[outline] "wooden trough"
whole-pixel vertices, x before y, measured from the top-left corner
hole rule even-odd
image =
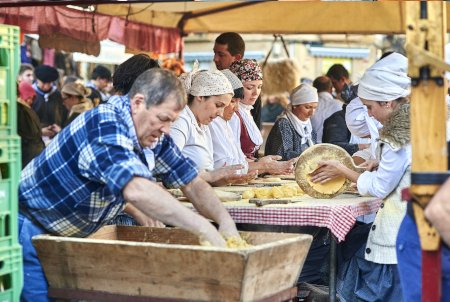
[[[179,299],[195,301],[256,301],[266,298],[295,286],[312,240],[311,235],[251,232],[241,232],[242,237],[254,246],[243,249],[233,249],[199,246],[198,238],[189,232],[179,229],[119,226],[106,226],[87,238],[77,238],[40,235],[33,238],[33,243],[36,248],[51,289],[82,291],[91,291],[136,297],[145,297]]]

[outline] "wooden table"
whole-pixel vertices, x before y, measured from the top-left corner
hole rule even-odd
[[[224,205],[236,223],[239,224],[260,225],[265,226],[264,231],[279,231],[279,226],[287,226],[292,227],[307,226],[324,227],[330,230],[334,240],[330,240],[330,284],[329,288],[330,296],[330,301],[336,301],[336,254],[337,242],[344,241],[346,236],[354,225],[358,216],[375,213],[378,209],[381,203],[380,199],[372,197],[362,197],[352,194],[343,194],[331,199],[317,199],[307,196],[296,197],[292,198],[293,203],[278,205],[268,205],[261,207],[249,203],[247,199],[234,202],[223,202]],[[249,187],[232,186],[220,188],[227,191],[241,192]]]

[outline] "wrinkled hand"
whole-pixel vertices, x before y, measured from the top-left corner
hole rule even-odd
[[[296,162],[297,158],[294,158],[288,161],[277,161],[267,162],[268,170],[266,171],[270,174],[275,175],[289,174],[293,173],[294,169],[294,165]]]
[[[237,230],[235,223],[232,221],[228,223],[222,223],[219,227],[219,229],[220,235],[221,233],[224,238],[234,237],[236,238],[240,238],[240,235],[238,231]]]
[[[320,183],[322,184],[327,182],[337,177],[342,176],[340,169],[339,169],[342,164],[338,161],[334,160],[330,160],[328,161],[319,161],[318,164],[318,168],[309,174],[313,177],[311,177],[311,181],[315,183]]]
[[[363,168],[367,171],[372,171],[377,170],[379,165],[379,161],[377,160],[366,160],[365,162],[358,166],[358,167]]]
[[[221,247],[226,247],[226,242],[224,238],[222,236],[215,228],[212,224],[209,223],[203,227],[202,228],[200,233],[199,234],[199,239],[201,244],[204,245],[209,245]]]
[[[242,165],[233,165],[229,166],[226,166],[216,169],[212,171],[208,171],[209,177],[209,182],[211,183],[215,183],[230,177],[238,175],[239,171],[240,170],[244,168],[244,166]]]
[[[233,175],[229,177],[224,178],[223,180],[228,184],[245,184],[254,179],[257,178],[258,174],[258,170],[254,170],[246,174],[243,174]]]
[[[278,161],[282,159],[282,157],[278,155],[269,155],[265,156],[259,159],[259,162],[268,163],[275,161]]]

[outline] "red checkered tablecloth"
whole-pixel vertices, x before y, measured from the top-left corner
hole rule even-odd
[[[295,200],[297,202],[284,205],[270,205],[258,207],[245,201],[223,203],[236,223],[294,226],[312,226],[325,227],[329,229],[339,242],[344,240],[347,234],[351,229],[355,223],[356,217],[373,213],[377,211],[381,203],[380,199],[372,197],[360,197],[344,194],[331,199],[315,199],[308,196],[302,197]]]

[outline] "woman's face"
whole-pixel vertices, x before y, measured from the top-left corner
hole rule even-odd
[[[204,97],[196,97],[195,99],[196,105],[191,107],[194,114],[198,123],[202,125],[206,125],[210,124],[212,120],[218,116],[223,114],[224,108],[230,104],[232,98],[232,94],[223,94],[223,95]]]
[[[70,95],[62,93],[63,105],[65,106],[68,111],[70,111],[73,106],[79,103],[79,100],[77,96]]]
[[[229,121],[232,117],[235,112],[239,109],[239,103],[240,99],[238,98],[232,98],[230,104],[224,108],[223,114],[222,116],[225,121]]]
[[[255,81],[251,81],[243,82],[244,92],[244,98],[242,101],[243,104],[250,105],[254,105],[261,92],[262,84],[262,80],[253,80]]]
[[[392,108],[393,102],[391,101],[384,102],[380,102],[369,100],[368,100],[361,98],[362,103],[367,107],[369,116],[373,117],[381,123],[383,124],[386,122],[393,110],[393,106]]]
[[[301,121],[305,121],[309,120],[316,110],[318,105],[318,102],[309,102],[311,103],[307,103],[299,105],[293,106],[292,110],[293,114],[297,116]]]

